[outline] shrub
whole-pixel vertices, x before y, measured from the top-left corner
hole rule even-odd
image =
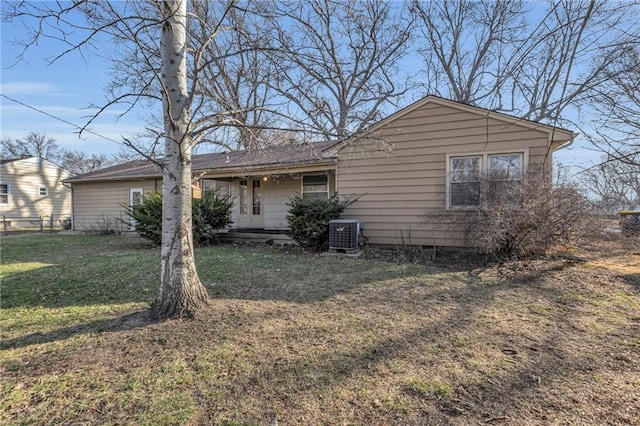
[[[318,199],[304,198],[301,196],[296,196],[287,203],[289,207],[289,212],[287,218],[289,229],[287,234],[302,247],[319,252],[327,248],[329,239],[329,222],[340,217],[345,208],[352,204],[356,200],[349,198],[341,199],[336,195],[326,199]]]
[[[233,206],[232,195],[222,196],[218,196],[216,192],[210,191],[204,193],[201,199],[194,199],[192,209],[194,243],[200,245],[208,245],[217,241],[219,230],[224,228],[232,222],[230,213]]]
[[[65,217],[65,218],[60,220],[61,225],[64,230],[71,230],[72,228],[72,219],[69,217]]]
[[[233,203],[231,196],[220,197],[214,192],[206,192],[201,199],[194,199],[192,206],[192,224],[194,243],[198,245],[211,244],[217,240],[219,230],[231,223],[230,213]],[[162,235],[162,197],[160,193],[153,192],[144,195],[142,204],[134,208],[127,206],[127,214],[135,223],[136,232],[142,237],[157,245],[161,245]]]
[[[162,197],[160,193],[156,192],[152,192],[143,195],[142,204],[134,208],[126,206],[128,215],[135,224],[135,230],[141,237],[146,239],[157,245],[161,245],[162,233]]]
[[[467,214],[467,237],[483,252],[499,259],[510,258],[522,258],[544,254],[548,249],[557,244],[571,244],[582,231],[589,228],[590,217],[589,213],[590,203],[573,187],[564,183],[554,187],[545,173],[529,173],[521,184],[502,186],[497,190],[489,183],[482,182],[483,189],[479,208]]]

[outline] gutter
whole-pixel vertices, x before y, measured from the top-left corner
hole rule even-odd
[[[152,174],[145,175],[136,175],[126,176],[104,177],[97,177],[82,179],[83,178],[78,179],[70,178],[62,182],[76,183],[100,182],[107,181],[111,181],[132,180],[158,178],[162,177],[162,175]]]
[[[572,133],[571,138],[570,140],[557,147],[555,150],[556,151],[566,148],[570,147],[574,142],[575,138],[576,138],[581,134],[577,133]]]
[[[336,167],[336,161],[325,161],[319,162],[309,162],[305,164],[284,164],[277,167],[269,165],[258,167],[245,168],[241,167],[214,169],[202,169],[198,171],[199,176],[204,176],[218,178],[233,178],[258,175],[266,173],[284,174],[291,173],[302,172],[306,169],[311,169],[308,171],[317,171],[314,169],[331,169]]]

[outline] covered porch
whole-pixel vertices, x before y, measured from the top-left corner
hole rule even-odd
[[[225,171],[209,172],[202,174],[196,182],[203,193],[214,191],[223,196],[230,194],[234,202],[231,213],[232,223],[227,231],[238,239],[244,239],[251,235],[255,238],[265,240],[284,239],[273,235],[281,234],[288,229],[286,217],[289,209],[289,200],[299,195],[306,197],[325,199],[336,193],[336,174],[334,165],[313,165],[313,166],[289,168],[282,170],[274,169],[246,170],[241,173]]]

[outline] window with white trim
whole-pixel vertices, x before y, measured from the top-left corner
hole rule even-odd
[[[453,209],[460,208],[474,208],[480,205],[481,198],[485,192],[492,194],[500,194],[517,183],[521,183],[524,173],[524,153],[518,152],[516,153],[503,153],[454,156],[449,157],[448,207]]]
[[[309,175],[303,176],[302,189],[302,194],[303,198],[313,199],[317,199],[326,200],[329,196],[328,175]]]
[[[43,197],[48,195],[48,188],[45,186],[40,186],[39,184],[38,189],[38,196]]]
[[[514,184],[521,183],[523,175],[523,155],[519,153],[512,153],[508,154],[494,154],[488,155],[488,189],[490,193],[497,195],[512,188]]]
[[[0,204],[5,204],[3,205],[9,204],[10,187],[9,184],[1,184],[0,182]]]
[[[450,157],[449,190],[449,206],[454,208],[476,206],[480,203],[482,160],[482,156],[466,156],[464,157]]]

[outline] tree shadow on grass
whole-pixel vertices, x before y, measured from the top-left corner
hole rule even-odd
[[[610,373],[611,360],[603,358],[607,350],[591,349],[592,342],[582,343],[586,331],[573,324],[582,318],[581,308],[565,309],[562,291],[538,285],[538,278],[528,278],[528,286],[518,286],[530,300],[549,297],[554,303],[553,315],[540,314],[550,320],[545,326],[546,331],[534,339],[520,334],[518,328],[500,331],[491,337],[490,348],[481,348],[481,354],[486,351],[495,352],[493,363],[497,376],[487,376],[485,383],[467,379],[452,383],[452,396],[444,398],[418,393],[405,386],[401,392],[418,407],[435,406],[440,411],[426,423],[448,422],[459,416],[471,422],[516,422],[529,415],[543,422],[546,410],[550,416],[588,423],[594,412],[590,406],[572,405],[572,396],[563,394],[565,381],[569,392],[582,390],[583,381],[599,374]],[[457,335],[476,335],[475,325],[478,314],[492,298],[514,288],[513,284],[499,283],[489,286],[471,284],[467,287],[455,290],[443,289],[431,295],[436,299],[443,299],[455,302],[455,311],[421,327],[381,338],[362,346],[342,346],[318,354],[285,359],[285,362],[267,362],[252,375],[238,375],[231,386],[247,394],[272,394],[265,387],[285,387],[278,393],[285,396],[285,400],[262,401],[263,408],[270,406],[293,407],[302,395],[327,395],[344,386],[353,377],[367,378],[373,366],[408,357],[417,351],[443,348],[442,357],[459,357],[461,351],[454,349],[447,351],[447,344]],[[366,401],[346,401],[352,404],[358,422],[367,423],[381,420],[367,418],[373,408]],[[617,412],[614,404],[601,404],[595,410],[601,415],[596,422],[612,419],[616,422],[624,422],[626,418]],[[413,418],[402,418],[404,424],[420,423],[419,416],[424,413],[417,412]],[[620,353],[632,360],[632,349],[620,347]],[[619,365],[620,374],[632,369],[631,363]],[[614,330],[622,335],[632,336],[633,330],[619,329]],[[382,298],[391,298],[393,294],[384,294]],[[478,347],[482,347],[486,342],[478,342]],[[313,379],[299,380],[302,376]],[[320,417],[319,422],[329,421]],[[368,402],[372,403],[375,393]]]
[[[97,320],[77,325],[57,329],[46,332],[38,332],[10,339],[5,339],[0,342],[0,350],[4,350],[15,349],[36,344],[45,344],[65,340],[77,335],[124,331],[145,327],[153,323],[150,310],[144,310],[109,319]]]
[[[590,414],[601,413],[593,422],[609,421],[622,423],[625,419],[613,413],[614,404],[570,405],[571,399],[558,392],[565,389],[557,384],[566,381],[569,391],[581,391],[591,376],[606,372],[611,363],[603,360],[607,352],[581,342],[588,330],[573,328],[582,316],[582,305],[565,306],[562,286],[547,287],[540,277],[528,277],[526,284],[507,281],[486,283],[470,275],[457,274],[455,285],[407,280],[370,292],[366,290],[343,305],[338,301],[330,301],[322,307],[298,306],[231,302],[228,311],[221,302],[220,310],[195,323],[175,324],[167,331],[170,349],[183,350],[187,364],[202,354],[209,355],[218,347],[228,342],[224,374],[198,373],[198,379],[215,383],[224,398],[200,399],[200,409],[212,424],[226,420],[223,415],[236,416],[241,423],[267,423],[271,418],[256,418],[262,413],[277,413],[283,423],[299,424],[298,413],[308,414],[307,401],[327,397],[327,404],[342,404],[333,396],[345,392],[350,400],[344,403],[355,414],[347,418],[330,417],[341,412],[329,409],[318,414],[317,423],[410,424],[494,421],[519,422],[528,415],[535,421],[544,422],[543,412],[553,414],[560,423],[567,419],[588,424]],[[406,383],[409,377],[377,374],[376,368],[399,359],[407,362],[410,375],[427,380],[441,361],[455,364],[465,351],[477,351],[479,357],[488,356],[493,375],[484,377],[482,382],[445,375],[452,388],[452,397],[440,398],[428,393],[418,393]],[[517,327],[505,330],[495,327],[495,319],[487,316],[486,306],[508,298],[512,301],[521,297],[523,301],[549,301],[553,309],[539,314],[541,333],[533,339],[522,335]],[[381,322],[381,331],[364,340],[354,335],[354,345],[344,341],[337,347],[310,346],[310,342],[333,341],[336,330],[330,325],[341,325],[347,329],[364,311],[373,310],[376,316],[369,321],[374,330],[378,320],[401,318],[413,308],[420,308],[433,319],[398,331]],[[45,334],[34,334],[7,342],[15,347],[60,340],[84,333],[131,330],[148,325],[141,311],[124,317],[66,328]],[[375,398],[394,397],[397,392],[414,411],[403,418],[384,412],[374,404]],[[453,347],[452,341],[460,335],[475,340],[490,332],[491,342],[476,340],[466,348]],[[353,381],[376,388],[359,396],[349,389]],[[287,340],[292,329],[301,327],[298,346]],[[519,315],[528,315],[525,308],[511,317],[505,313],[508,320],[524,324]],[[261,299],[286,300],[291,297],[260,294]],[[326,317],[323,308],[329,309],[328,327],[318,328]],[[437,351],[437,357],[417,358],[426,351]],[[49,363],[52,357],[43,355],[35,364]],[[381,389],[373,380],[388,382],[388,389]],[[632,347],[621,354],[633,361]],[[633,367],[620,364],[619,375]],[[305,317],[304,312],[315,308],[315,316]],[[623,336],[634,332],[615,328]],[[81,362],[89,365],[96,360],[82,358]],[[424,298],[412,298],[414,289]],[[402,302],[412,300],[416,303],[403,306]],[[106,357],[115,350],[107,346]],[[68,368],[64,360],[57,368]],[[183,340],[187,332],[191,340]],[[426,358],[432,365],[422,363]]]
[[[640,291],[640,273],[631,273],[633,274],[628,274],[620,275],[620,278],[625,282],[631,286],[635,288],[636,291]]]

